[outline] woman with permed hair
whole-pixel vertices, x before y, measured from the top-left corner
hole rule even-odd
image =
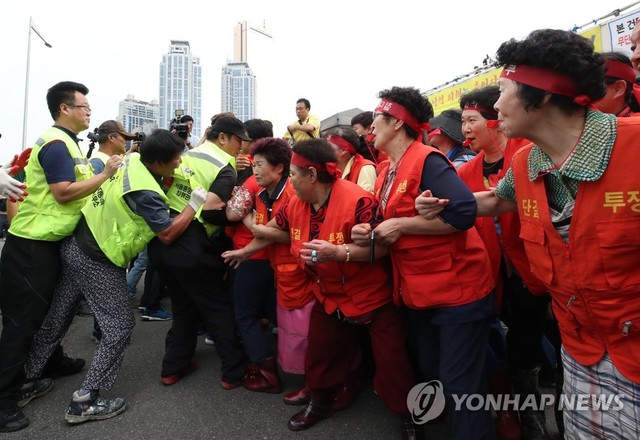
[[[497,53],[499,64],[505,66],[498,83],[502,94],[495,106],[498,111],[501,128],[509,137],[525,137],[534,143],[515,154],[511,168],[493,191],[476,193],[479,215],[494,215],[510,211],[519,213],[523,240],[532,271],[549,289],[562,340],[562,362],[564,370],[563,409],[566,438],[640,438],[640,403],[636,397],[640,391],[640,297],[637,293],[640,279],[637,239],[640,226],[640,176],[632,165],[637,159],[636,145],[640,132],[639,118],[617,118],[613,115],[592,111],[589,106],[604,96],[604,60],[589,40],[568,31],[544,29],[535,31],[522,41],[510,40],[501,45]],[[447,202],[425,197],[415,203],[424,216],[434,215],[432,208]],[[611,399],[612,405],[571,405],[585,396]]]
[[[394,282],[394,301],[408,308],[410,338],[415,341],[420,371],[425,379],[439,378],[446,402],[454,439],[493,439],[491,415],[487,409],[471,410],[464,405],[455,405],[454,396],[487,393],[487,380],[484,368],[491,319],[495,302],[494,285],[486,249],[474,225],[476,206],[472,193],[458,177],[455,169],[442,152],[421,142],[423,131],[430,130],[427,122],[433,115],[432,106],[417,88],[395,87],[378,93],[381,100],[374,113],[375,148],[387,154],[390,161],[382,164],[374,192],[380,207],[378,212],[382,222],[374,227],[364,223],[352,228],[352,237],[357,245],[370,244],[376,253],[378,247],[389,246]],[[415,198],[424,191],[454,200],[438,218],[426,221],[414,208]]]

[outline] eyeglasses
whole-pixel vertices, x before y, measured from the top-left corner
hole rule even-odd
[[[88,105],[82,105],[68,104],[69,107],[76,108],[84,108],[86,112],[91,112],[91,107]]]
[[[373,112],[372,115],[373,120],[374,120],[379,116],[381,116],[385,114],[382,112]]]

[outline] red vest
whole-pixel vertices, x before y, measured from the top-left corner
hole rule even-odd
[[[242,249],[254,239],[253,233],[241,222],[238,222],[225,227],[225,233],[232,241],[234,249]],[[254,207],[255,205],[256,195],[262,188],[257,183],[254,176],[252,175],[242,184],[248,189],[254,200]],[[265,250],[260,250],[248,258],[251,260],[264,260],[268,258],[267,251]]]
[[[351,167],[349,174],[345,180],[347,180],[357,184],[360,172],[363,166],[370,165],[375,168],[376,164],[366,159],[360,154],[354,154],[354,160]]]
[[[391,255],[394,274],[394,299],[397,304],[401,301],[411,308],[420,309],[434,307],[463,305],[480,299],[490,293],[494,286],[490,264],[486,249],[474,226],[473,227],[468,230],[444,235],[403,235],[391,248]],[[383,213],[385,219],[400,217],[412,217],[418,215],[414,206],[415,200],[418,195],[425,159],[430,154],[442,154],[438,150],[415,141],[405,153],[390,191],[388,201]],[[390,164],[386,161],[377,179],[375,192],[377,199],[381,199],[381,190]]]
[[[371,311],[392,301],[389,277],[380,260],[373,263],[363,262],[340,262],[330,261],[318,264],[314,268],[317,275],[311,275],[310,271],[306,270],[307,274],[314,277],[314,292],[317,298],[324,306],[326,312],[331,314],[338,308],[347,316],[357,316]],[[358,201],[363,198],[370,199],[370,203],[376,203],[373,195],[349,181],[338,179],[333,184],[324,222],[320,228],[318,239],[340,246],[344,243],[350,243],[351,228],[356,225],[355,208]],[[299,255],[303,242],[309,241],[311,208],[309,204],[294,196],[290,200],[287,210],[289,219],[291,242],[291,254]],[[306,266],[303,260],[299,260],[302,267]]]
[[[277,297],[280,304],[287,309],[301,308],[313,299],[312,283],[299,266],[299,259],[291,253],[289,244],[275,243],[267,248],[269,260],[274,271],[276,281]],[[256,197],[255,207],[256,211],[256,223],[264,225],[281,210],[295,193],[289,179],[287,179],[284,189],[272,206],[272,214],[269,218],[266,206],[260,197]]]
[[[560,328],[563,346],[580,363],[587,366],[597,363],[607,351],[620,372],[635,383],[640,382],[640,175],[633,165],[637,162],[637,140],[640,135],[640,118],[619,118],[617,135],[612,154],[603,176],[595,182],[580,182],[571,223],[569,244],[565,244],[551,223],[543,177],[531,182],[528,177],[527,162],[531,146],[515,154],[513,164],[516,193],[521,223],[521,233],[533,274],[545,283],[552,295],[554,312]]]
[[[496,283],[496,307],[499,311],[503,293],[503,281],[500,275],[500,265],[503,249],[530,292],[537,295],[544,295],[547,290],[542,282],[532,275],[529,262],[524,250],[524,245],[519,237],[520,233],[520,222],[517,213],[507,213],[499,216],[499,220],[502,231],[502,243],[501,243],[492,217],[477,217],[475,225],[488,251],[491,263],[493,276]],[[484,155],[482,150],[478,155],[458,170],[460,177],[473,192],[486,191],[482,167]],[[497,175],[498,180],[503,177],[511,164],[514,153],[531,142],[525,139],[509,139],[504,155],[504,166]]]

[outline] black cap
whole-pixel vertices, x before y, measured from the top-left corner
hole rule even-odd
[[[237,136],[241,139],[245,141],[249,141],[253,140],[247,135],[242,122],[238,119],[234,117],[230,116],[226,116],[218,119],[215,123],[211,128],[211,132],[220,132],[229,134],[233,134]]]
[[[429,120],[432,131],[439,128],[441,132],[456,142],[462,144],[465,139],[461,129],[462,125],[461,116],[461,112],[454,110],[445,110],[439,115]]]

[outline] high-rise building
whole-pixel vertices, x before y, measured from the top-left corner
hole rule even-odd
[[[154,100],[150,102],[136,100],[133,95],[128,95],[127,98],[119,103],[118,120],[121,121],[126,130],[133,133],[143,131],[148,134],[153,130],[158,128],[159,110],[158,101]]]
[[[228,63],[222,68],[221,87],[221,110],[233,112],[237,118],[243,122],[256,117],[255,80],[252,70],[247,63]]]
[[[277,64],[275,47],[272,35],[266,30],[265,26],[260,27],[244,22],[237,24],[234,30],[234,63],[246,63],[255,77],[255,86],[253,91],[255,102],[255,112],[254,117],[273,121],[276,116],[276,68]]]
[[[201,114],[202,82],[200,58],[192,55],[188,41],[172,40],[168,53],[164,55],[160,67],[159,112],[158,126],[162,128],[169,128],[170,122],[175,116],[175,110],[182,109],[184,113],[192,116],[194,120],[193,129],[193,135],[198,138],[201,132]]]

